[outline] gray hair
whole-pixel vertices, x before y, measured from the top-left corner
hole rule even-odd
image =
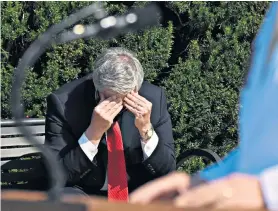
[[[105,89],[109,89],[117,93],[122,94],[126,94],[136,89],[137,91],[140,89],[144,79],[144,74],[143,69],[139,61],[133,53],[123,48],[118,47],[116,48],[111,48],[107,49],[100,55],[98,57],[94,63],[93,69],[94,68],[93,72],[90,76],[93,80],[96,90],[101,91]]]

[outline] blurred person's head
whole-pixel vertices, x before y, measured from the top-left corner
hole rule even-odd
[[[93,80],[96,90],[104,95],[105,99],[115,94],[123,96],[133,91],[137,91],[140,89],[144,79],[144,74],[142,66],[139,61],[132,52],[128,50],[123,48],[118,47],[116,48],[112,48],[106,49],[103,53],[99,55],[94,63],[93,72],[90,76]]]

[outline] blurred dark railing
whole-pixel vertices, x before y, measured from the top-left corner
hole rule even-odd
[[[23,120],[24,125],[28,126],[43,125],[45,124],[45,119],[43,118],[28,118]],[[4,119],[6,120],[1,119],[1,127],[16,127],[17,125],[15,120],[9,119]]]

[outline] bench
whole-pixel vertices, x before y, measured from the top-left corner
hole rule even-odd
[[[1,120],[1,188],[3,189],[7,188],[26,189],[33,189],[42,190],[46,188],[48,181],[46,177],[43,161],[40,153],[36,146],[33,146],[24,139],[22,133],[18,129],[14,120]],[[44,144],[45,124],[45,119],[28,119],[23,122],[27,128],[31,130],[33,135],[36,137],[40,144]],[[44,181],[43,184],[35,184],[40,181]],[[39,175],[38,172],[42,172]]]
[[[33,146],[29,145],[31,144],[23,138],[21,133],[16,126],[15,122],[12,120],[1,120],[1,166],[11,160],[13,160],[26,154],[38,152],[37,148]],[[42,143],[43,145],[45,136],[44,137],[45,131],[45,120],[43,119],[27,119],[24,123],[27,127],[27,128],[31,130],[33,135],[36,136],[40,143],[41,145]]]
[[[15,121],[11,120],[1,120],[1,188],[34,189],[44,189],[47,184],[46,170],[44,169],[44,165],[39,151],[36,147],[31,145],[24,139],[22,134],[17,127]],[[183,165],[185,161],[186,161],[192,157],[196,156],[205,158],[205,163],[211,162],[218,162],[221,160],[219,156],[210,150],[206,149],[190,149],[180,154],[177,160],[177,169]],[[33,135],[39,140],[39,144],[44,144],[45,135],[45,119],[25,119],[24,123],[32,132]],[[38,181],[45,181],[44,184],[38,184]],[[43,172],[38,176],[38,172]]]

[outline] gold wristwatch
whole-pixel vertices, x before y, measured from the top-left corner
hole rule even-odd
[[[151,124],[151,126],[145,133],[143,138],[142,136],[143,141],[146,142],[147,141],[153,136],[154,130],[153,126]]]

